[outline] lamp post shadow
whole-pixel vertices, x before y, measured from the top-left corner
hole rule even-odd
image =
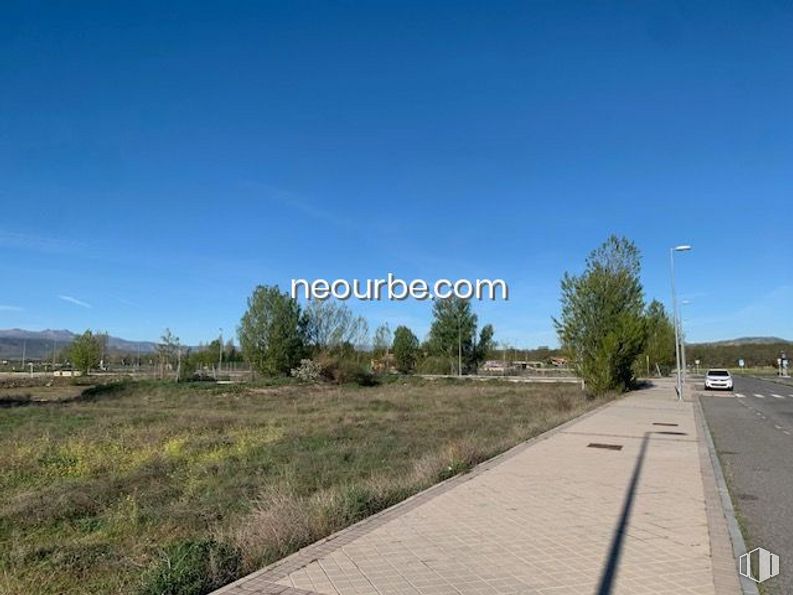
[[[619,521],[614,533],[609,550],[607,559],[597,591],[597,595],[610,595],[614,586],[622,551],[625,536],[636,495],[636,491],[640,478],[649,443],[650,436],[654,432],[645,432],[642,441],[639,454],[629,483],[626,492]]]

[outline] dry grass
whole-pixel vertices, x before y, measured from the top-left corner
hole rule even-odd
[[[599,404],[586,398],[574,385],[432,382],[408,379],[376,387],[285,386],[281,388],[125,383],[89,390],[85,398],[75,402],[0,409],[0,575],[0,593],[199,593],[277,559],[558,424]]]

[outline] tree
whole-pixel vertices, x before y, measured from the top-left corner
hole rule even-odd
[[[247,302],[248,308],[241,320],[238,333],[243,355],[253,368],[265,375],[288,375],[291,369],[297,367],[305,353],[307,334],[307,318],[296,301],[276,286],[260,286],[256,287]]]
[[[365,342],[368,334],[368,325],[364,317],[354,315],[346,304],[332,300],[311,300],[305,311],[306,317],[308,341],[317,351],[326,351],[346,346],[354,347]]]
[[[472,363],[475,370],[486,359],[491,350],[495,349],[495,343],[493,339],[494,331],[492,325],[488,324],[481,329],[478,341],[474,351],[474,357]]]
[[[612,390],[626,391],[634,380],[632,365],[644,347],[646,334],[645,329],[643,291],[640,281],[640,255],[636,246],[626,238],[612,236],[588,256],[584,273],[576,277],[566,272],[561,282],[562,298],[561,318],[553,320],[562,346],[591,392],[597,394]]]
[[[77,337],[68,348],[67,354],[73,365],[87,376],[91,369],[96,367],[100,364],[102,357],[106,335],[99,334],[95,334],[90,330],[86,330],[83,334]]]
[[[176,379],[178,382],[181,371],[180,367],[182,354],[181,349],[180,339],[172,333],[170,329],[166,328],[161,338],[161,342],[157,345],[160,379],[165,376],[166,371],[176,369]]]
[[[373,355],[376,357],[381,357],[387,354],[392,342],[392,334],[388,324],[384,323],[376,328],[373,340]]]
[[[236,363],[242,361],[241,356],[231,339],[226,342],[225,348],[225,352],[223,357],[224,361],[227,361],[231,363]]]
[[[484,360],[486,353],[493,345],[493,329],[491,325],[486,325],[477,339],[477,329],[478,319],[471,309],[470,301],[454,297],[441,300],[436,300],[433,306],[433,319],[427,344],[427,349],[430,356],[442,356],[448,359],[451,371],[456,370],[459,366],[458,360],[462,360],[462,373],[475,372],[479,364]]]
[[[668,373],[675,364],[675,346],[674,327],[672,321],[666,312],[663,304],[654,299],[648,306],[645,313],[647,339],[644,352],[640,358],[639,369],[646,369],[647,362],[653,369],[657,365],[664,374]]]
[[[415,367],[419,351],[419,340],[409,328],[405,326],[398,326],[394,334],[393,346],[392,347],[397,370],[403,373],[409,373],[413,371]]]

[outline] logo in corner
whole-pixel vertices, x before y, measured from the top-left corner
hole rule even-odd
[[[779,557],[763,548],[757,548],[740,556],[739,561],[739,574],[758,583],[761,583],[779,574]]]

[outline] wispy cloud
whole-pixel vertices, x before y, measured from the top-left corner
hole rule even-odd
[[[359,221],[348,216],[341,216],[335,211],[324,209],[317,205],[317,201],[309,200],[302,196],[258,181],[246,180],[240,184],[243,189],[253,191],[265,199],[282,205],[326,225],[330,225],[348,234],[353,234],[369,244],[370,248],[389,257],[414,266],[421,267],[436,260],[439,265],[449,268],[450,264],[448,259],[436,257],[434,252],[430,251],[423,252],[417,249],[407,250],[411,242],[400,234],[388,234],[389,229],[374,219],[369,218],[364,226]],[[471,266],[470,261],[460,260],[457,264]],[[390,245],[400,245],[400,250],[389,248]],[[384,236],[388,236],[391,240],[383,241]]]
[[[81,243],[69,240],[58,238],[41,236],[0,230],[0,245],[12,248],[49,253],[63,253],[72,252],[82,247]]]
[[[285,206],[298,211],[312,218],[348,231],[360,229],[350,218],[342,217],[321,208],[294,193],[279,189],[269,185],[251,181],[244,181],[243,186],[264,194],[265,198],[272,201],[280,203]]]
[[[11,305],[0,305],[0,311],[17,312],[23,311],[24,310],[22,307]]]
[[[74,297],[67,295],[58,295],[57,297],[62,300],[82,307],[87,308],[92,308],[91,304],[80,300]]]

